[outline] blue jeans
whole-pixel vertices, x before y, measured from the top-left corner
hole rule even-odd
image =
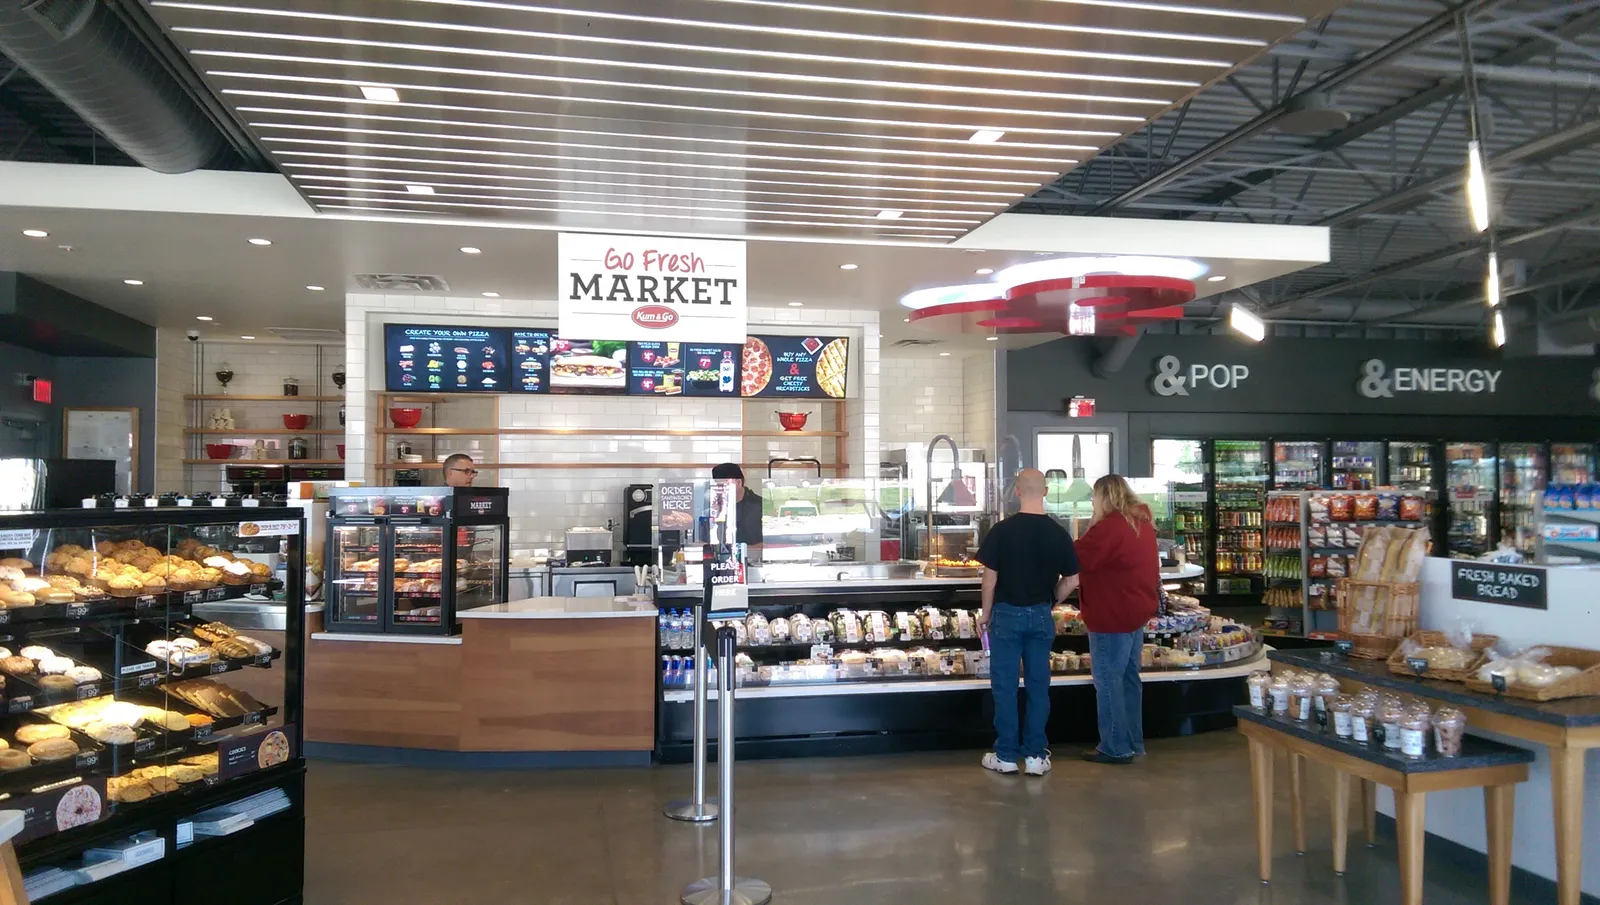
[[[1049,605],[1013,606],[995,603],[989,628],[991,685],[994,701],[994,716],[997,735],[995,753],[1002,761],[1017,762],[1026,757],[1043,757],[1047,749],[1046,726],[1050,709],[1050,654],[1055,636],[1055,627]],[[1026,712],[1019,739],[1019,703],[1017,694],[1019,670],[1026,691]]]
[[[1091,670],[1096,691],[1098,722],[1100,735],[1099,752],[1114,758],[1145,754],[1142,720],[1142,683],[1140,679],[1140,664],[1143,642],[1143,631],[1126,633],[1089,633],[1089,646],[1092,659]]]

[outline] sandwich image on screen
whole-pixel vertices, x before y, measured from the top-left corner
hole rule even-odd
[[[549,385],[553,391],[616,393],[625,393],[627,388],[626,344],[622,342],[554,339],[551,346]]]

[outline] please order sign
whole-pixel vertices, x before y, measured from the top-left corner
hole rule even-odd
[[[618,235],[563,233],[558,239],[559,331],[564,338],[631,341],[646,340],[743,344],[747,328],[746,275],[746,244],[742,241]]]

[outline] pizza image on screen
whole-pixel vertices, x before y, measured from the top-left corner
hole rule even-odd
[[[815,375],[819,387],[828,397],[841,398],[845,397],[848,350],[848,344],[846,339],[837,339],[828,343],[822,350],[817,359]]]
[[[772,376],[773,361],[770,349],[762,340],[750,336],[744,345],[742,363],[741,395],[747,397],[759,395],[767,386]]]

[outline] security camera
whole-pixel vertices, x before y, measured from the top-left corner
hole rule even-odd
[[[187,339],[191,342],[198,342],[201,335],[199,331],[191,329],[186,332]]]

